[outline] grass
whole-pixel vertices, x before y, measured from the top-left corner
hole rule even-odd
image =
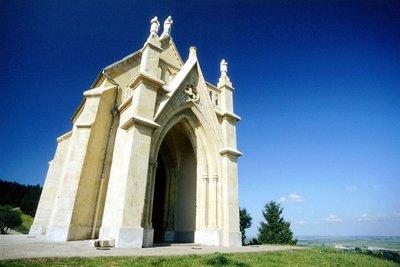
[[[28,234],[29,232],[29,230],[33,222],[33,217],[32,217],[28,215],[23,213],[23,212],[19,210],[17,211],[21,213],[22,224],[19,226],[12,229],[23,234]]]
[[[399,266],[392,262],[374,257],[355,253],[339,251],[331,249],[311,249],[276,252],[226,254],[216,253],[209,255],[196,255],[180,256],[158,257],[108,257],[86,258],[59,258],[37,259],[28,259],[0,261],[0,266],[165,266],[213,266],[217,267],[222,266],[231,267],[270,266]]]

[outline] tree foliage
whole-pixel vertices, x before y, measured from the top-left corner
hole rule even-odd
[[[0,179],[0,205],[9,205],[15,207],[20,207],[23,212],[33,217],[35,215],[42,189],[39,185],[24,185],[14,182],[4,181]]]
[[[284,220],[282,215],[283,209],[280,204],[274,201],[270,201],[270,202],[266,204],[263,212],[263,216],[266,222],[262,221],[259,230],[258,241],[263,244],[289,244],[293,245],[297,243],[297,239],[293,239],[293,234],[290,228],[290,222]]]
[[[246,229],[251,227],[252,222],[252,218],[249,213],[248,214],[246,208],[240,209],[242,208],[239,208],[240,218],[240,229],[242,236],[242,243],[244,246],[246,236],[245,231]]]
[[[21,213],[15,210],[10,206],[0,206],[0,233],[3,234],[7,234],[8,230],[12,228],[16,227],[22,224]]]

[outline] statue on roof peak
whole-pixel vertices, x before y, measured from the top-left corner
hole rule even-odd
[[[227,66],[228,64],[227,60],[226,62],[225,59],[222,59],[221,64],[220,62],[220,67],[221,77],[225,77],[227,76],[228,68]]]
[[[158,17],[156,16],[151,20],[151,24],[150,33],[153,35],[157,35],[159,28],[160,24],[158,20]]]
[[[162,40],[166,39],[166,38],[170,37],[172,24],[173,24],[173,21],[171,16],[167,16],[169,17],[164,21],[164,25],[163,32],[160,38]]]

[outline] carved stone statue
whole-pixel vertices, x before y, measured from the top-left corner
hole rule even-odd
[[[224,59],[223,58],[220,64],[220,67],[221,77],[223,77],[227,76],[228,68],[227,69],[228,62],[224,61],[226,60]]]
[[[187,85],[185,91],[187,95],[189,100],[190,100],[197,103],[200,99],[199,95],[198,94],[197,89],[192,85]]]
[[[163,33],[170,35],[171,31],[171,26],[172,28],[173,21],[171,16],[167,16],[169,17],[165,20],[164,25],[164,29]]]
[[[172,18],[171,16],[167,16],[169,17],[164,21],[164,25],[163,32],[160,39],[162,40],[168,38],[166,37],[170,37],[171,29],[173,22]]]
[[[154,35],[157,35],[159,28],[160,24],[158,20],[158,17],[156,16],[151,20],[151,24],[150,33]]]

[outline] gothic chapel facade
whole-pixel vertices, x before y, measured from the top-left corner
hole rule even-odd
[[[241,236],[239,228],[238,185],[237,158],[242,155],[236,148],[236,122],[240,119],[233,111],[233,87],[227,75],[227,62],[221,60],[221,74],[217,87],[205,81],[196,54],[196,48],[191,47],[187,61],[183,62],[170,35],[172,23],[171,17],[165,19],[163,33],[158,37],[159,22],[156,16],[151,22],[150,34],[142,49],[105,68],[98,76],[89,90],[83,93],[84,99],[72,117],[73,129],[57,139],[58,146],[54,158],[49,164],[49,168],[35,218],[30,231],[30,235],[44,235],[51,241],[83,240],[87,239],[114,240],[116,247],[147,247],[156,242],[187,242],[215,246],[241,246]]]

